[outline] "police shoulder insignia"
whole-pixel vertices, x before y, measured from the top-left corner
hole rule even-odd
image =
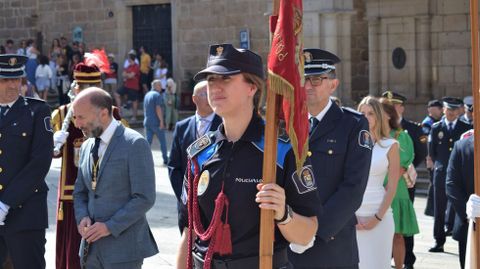
[[[296,187],[299,194],[303,194],[317,189],[317,188],[312,167],[311,165],[307,165],[302,168],[299,172],[295,171],[292,176],[293,181]]]
[[[44,123],[46,131],[54,133],[53,132],[53,130],[51,124],[51,118],[52,117],[48,116],[44,118]]]
[[[195,156],[204,149],[208,147],[208,146],[212,144],[212,140],[210,137],[208,132],[207,134],[206,134],[199,138],[195,141],[187,148],[187,152],[190,158],[194,157]]]
[[[362,147],[368,148],[368,149],[372,150],[374,145],[373,140],[370,133],[366,130],[363,130],[359,132],[358,140],[358,144]]]

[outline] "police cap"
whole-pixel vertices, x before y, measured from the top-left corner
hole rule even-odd
[[[443,108],[443,106],[442,102],[441,102],[438,100],[434,99],[434,100],[429,101],[427,105],[428,108],[432,107],[436,107]]]
[[[231,44],[225,43],[227,44],[215,44],[210,46],[208,59],[206,68],[197,73],[194,77],[194,80],[199,81],[205,79],[208,74],[229,75],[233,75],[241,73],[250,73],[264,79],[263,63],[261,57],[252,51],[245,49],[237,49]]]
[[[20,78],[25,76],[26,75],[25,70],[25,63],[27,62],[28,58],[28,57],[22,55],[10,54],[1,54],[0,57],[0,78]]]
[[[91,84],[100,83],[101,81],[101,73],[98,67],[94,64],[88,65],[82,62],[75,65],[73,73],[75,79],[77,83],[86,83]]]
[[[386,98],[394,104],[403,104],[406,102],[407,98],[404,96],[398,93],[391,91],[387,90],[382,93],[382,97]]]
[[[466,96],[463,100],[465,107],[469,110],[467,111],[473,112],[473,97],[471,96]]]
[[[304,76],[318,75],[325,74],[333,71],[336,69],[335,65],[341,61],[336,55],[325,50],[319,49],[308,48],[303,50],[305,63],[304,66]]]
[[[442,99],[444,107],[445,107],[449,109],[456,109],[461,107],[464,105],[462,100],[458,98],[452,97],[443,97]]]

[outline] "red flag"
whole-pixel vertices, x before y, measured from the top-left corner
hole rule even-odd
[[[303,45],[303,27],[302,0],[280,0],[279,16],[270,16],[270,29],[272,33],[272,37],[271,48],[268,60],[268,78],[269,88],[283,97],[283,113],[286,124],[286,130],[290,138],[293,149],[295,154],[297,169],[300,169],[305,161],[308,149],[308,114],[305,102],[306,98],[304,87],[304,68]]]

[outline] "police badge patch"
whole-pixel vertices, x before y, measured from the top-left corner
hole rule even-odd
[[[301,169],[299,175],[296,170],[292,175],[292,178],[295,185],[299,194],[303,194],[317,189],[315,180],[312,167],[311,165],[306,165],[308,166],[305,166]]]
[[[363,130],[359,132],[358,141],[359,145],[362,147],[369,148],[371,151],[374,145],[371,135],[367,130]]]
[[[52,117],[48,116],[44,118],[45,129],[49,132],[52,132],[53,134],[53,130],[51,124],[51,118]]]

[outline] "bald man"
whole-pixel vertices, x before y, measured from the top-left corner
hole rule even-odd
[[[155,199],[155,179],[153,158],[148,142],[137,132],[120,124],[112,116],[112,108],[113,100],[107,92],[99,88],[92,87],[80,92],[73,103],[74,123],[88,139],[81,146],[78,174],[73,194],[75,215],[78,231],[82,237],[82,253],[88,252],[88,256],[81,257],[82,264],[87,268],[112,268],[121,269],[141,268],[144,259],[159,252],[146,219],[146,212],[153,206]]]

